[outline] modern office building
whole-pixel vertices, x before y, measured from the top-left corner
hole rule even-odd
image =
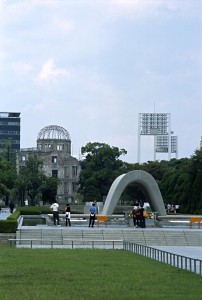
[[[16,152],[20,150],[20,113],[18,112],[0,112],[0,150],[8,148],[6,147],[10,147],[10,152]]]
[[[54,176],[59,178],[61,183],[59,184],[57,192],[57,201],[60,203],[70,203],[74,202],[77,193],[78,187],[78,183],[80,171],[80,165],[78,159],[72,156],[71,155],[71,141],[70,136],[67,130],[62,127],[55,125],[50,125],[40,130],[37,139],[37,147],[33,148],[21,149],[17,156],[17,170],[19,171],[25,164],[29,157],[34,157],[38,159],[43,161],[43,167],[44,171],[47,176]]]

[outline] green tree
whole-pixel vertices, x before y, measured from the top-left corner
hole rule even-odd
[[[53,203],[56,197],[57,193],[57,187],[59,182],[58,178],[54,177],[46,177],[45,181],[43,181],[43,183],[41,187],[42,199],[43,203]]]
[[[103,197],[107,195],[110,187],[116,177],[123,173],[124,163],[118,158],[122,155],[124,155],[127,153],[125,149],[120,149],[117,147],[112,147],[107,144],[103,143],[93,142],[95,143],[89,143],[81,149],[81,153],[86,157],[81,163],[82,170],[80,174],[80,178],[79,182],[80,186],[79,192],[83,195],[83,201],[90,201],[94,200],[99,201],[103,201]]]
[[[192,212],[198,212],[202,213],[202,150],[196,150],[194,154],[191,158],[191,164],[189,172],[190,184],[190,198],[188,204],[188,209]]]
[[[14,160],[9,160],[5,159],[4,154],[5,153],[1,153],[0,162],[0,197],[5,199],[6,201],[6,205],[8,205],[9,198],[12,191],[15,185],[15,182],[17,175],[16,169],[15,162]]]
[[[25,195],[26,195],[30,198],[31,204],[31,205],[35,205],[36,203],[36,197],[39,197],[44,199],[47,200],[47,197],[51,195],[51,201],[54,196],[54,200],[57,193],[57,186],[58,180],[56,179],[50,179],[52,178],[46,176],[43,170],[43,162],[35,158],[31,157],[26,161],[25,167],[21,168],[20,170],[18,178],[16,182],[16,188],[20,197],[21,201],[21,205],[23,205],[25,199]]]

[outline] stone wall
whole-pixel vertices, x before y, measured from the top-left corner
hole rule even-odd
[[[16,238],[16,233],[0,233],[0,244],[7,244],[5,243],[9,244],[9,239],[13,239]]]

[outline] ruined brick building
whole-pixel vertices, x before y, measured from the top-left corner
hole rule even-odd
[[[43,167],[46,175],[58,177],[61,181],[57,191],[57,199],[59,203],[70,203],[74,202],[77,193],[78,187],[78,183],[80,171],[80,165],[78,159],[72,156],[71,155],[71,141],[70,136],[67,130],[62,127],[55,125],[50,125],[40,130],[38,134],[37,141],[37,147],[35,148],[22,149],[18,152],[17,157],[17,168],[18,170],[25,165],[26,160],[31,156],[43,161]]]

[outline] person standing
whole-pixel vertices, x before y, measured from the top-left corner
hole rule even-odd
[[[92,206],[90,208],[90,215],[89,224],[89,228],[90,226],[94,227],[95,218],[96,214],[96,208],[95,203],[92,203]]]
[[[10,202],[10,213],[12,214],[14,209],[14,205],[13,202]]]
[[[50,209],[52,210],[53,216],[54,225],[59,225],[59,206],[56,200],[55,201],[51,206]]]
[[[146,226],[145,220],[146,216],[146,212],[144,208],[142,207],[140,207],[139,211],[140,225],[141,228],[145,228]]]
[[[133,220],[134,226],[135,227],[137,228],[138,226],[138,207],[136,206],[134,206],[132,213]]]
[[[70,206],[68,203],[65,208],[65,212],[66,222],[66,226],[69,226],[67,225],[71,226],[71,215]]]

